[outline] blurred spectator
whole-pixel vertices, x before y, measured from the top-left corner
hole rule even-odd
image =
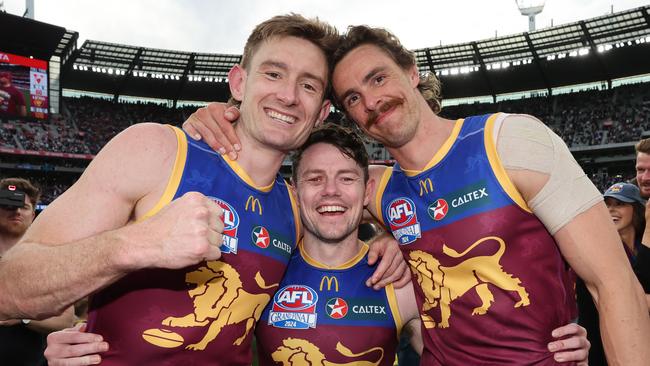
[[[604,199],[621,240],[623,246],[632,264],[636,261],[645,227],[645,207],[646,201],[642,199],[638,187],[629,183],[615,183],[604,194]],[[599,320],[598,313],[584,282],[578,279],[576,287],[579,311],[579,324],[586,328],[591,347],[589,353],[589,365],[594,366],[607,365],[600,334]]]
[[[636,160],[636,176],[637,184],[640,188],[641,196],[646,199],[650,199],[650,139],[643,139],[636,144],[635,147],[637,153]],[[646,293],[650,293],[650,225],[647,225],[641,241],[641,245],[638,249],[638,255],[634,264],[634,269],[637,276]],[[650,206],[646,203],[645,215],[646,221],[650,219]],[[650,309],[650,296],[646,295],[646,300]]]
[[[448,119],[497,111],[531,113],[536,115],[562,137],[569,146],[585,146],[637,141],[645,131],[650,131],[650,82],[621,86],[608,90],[590,90],[552,96],[543,96],[512,100],[505,100],[494,103],[477,103],[446,106],[441,115]],[[182,123],[197,107],[173,108],[159,104],[138,102],[130,103],[87,97],[76,98],[66,97],[63,101],[60,115],[52,115],[49,121],[11,121],[0,124],[0,146],[28,150],[85,154],[96,154],[108,140],[133,123],[146,121],[175,124]],[[630,178],[624,174],[608,174],[606,170],[602,169],[589,175],[599,189],[603,190],[615,182]],[[382,145],[374,141],[367,141],[366,146],[371,160],[384,161],[393,159]],[[69,186],[71,182],[48,182],[44,184],[44,203],[49,202]],[[58,159],[56,166],[86,166],[87,160],[77,163],[75,159]],[[327,120],[336,121],[344,117],[341,113],[335,112]],[[41,170],[47,169],[41,162],[37,162]],[[31,161],[26,156],[20,156],[24,161]]]
[[[17,319],[0,321],[0,359],[3,364],[15,366],[26,365],[32,366],[39,365],[47,365],[43,353],[46,343],[46,335],[53,331],[70,327],[74,318],[72,306],[61,315],[40,321],[24,319]],[[8,178],[0,181],[0,191],[7,193],[0,202],[0,256],[2,256],[20,240],[31,224],[35,216],[35,207],[40,195],[40,190],[25,179],[15,178]],[[16,193],[24,193],[19,198],[20,202],[10,198]]]
[[[0,74],[0,115],[5,116],[19,116],[23,117],[27,115],[26,105],[24,96],[22,92],[14,86],[12,84],[12,74],[8,71],[2,71]]]

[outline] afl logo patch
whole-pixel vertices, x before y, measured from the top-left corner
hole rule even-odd
[[[417,218],[416,207],[412,200],[406,197],[400,197],[390,202],[386,208],[385,215],[388,219],[389,226],[396,240],[402,245],[414,242],[416,239],[421,237],[421,232],[420,225]]]
[[[278,291],[274,296],[272,309],[269,313],[269,324],[279,328],[304,329],[316,327],[317,316],[315,313],[318,296],[316,292],[310,286],[296,285],[289,285]]]
[[[238,243],[237,232],[240,220],[237,212],[230,204],[225,201],[215,197],[208,197],[220,206],[223,210],[223,220],[224,226],[222,243],[220,250],[224,253],[232,253],[236,254],[237,252]]]

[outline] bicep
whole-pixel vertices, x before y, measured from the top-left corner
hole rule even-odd
[[[595,205],[577,216],[558,231],[554,236],[556,242],[564,257],[579,276],[583,279],[594,296],[598,295],[592,291],[605,283],[611,283],[615,288],[623,283],[631,283],[636,282],[631,270],[626,271],[625,267],[630,268],[630,264],[605,205],[601,202]]]
[[[44,244],[59,244],[80,239],[108,230],[124,226],[131,218],[135,207],[143,197],[158,190],[168,170],[164,166],[170,166],[175,156],[175,146],[171,129],[163,126],[147,124],[134,126],[122,132],[107,144],[91,163],[76,183],[54,201],[39,215],[25,235],[22,241],[36,242]]]
[[[395,290],[396,297],[397,297],[400,316],[404,324],[408,323],[414,319],[419,319],[419,309],[418,309],[414,291],[413,283],[412,281],[403,287]]]

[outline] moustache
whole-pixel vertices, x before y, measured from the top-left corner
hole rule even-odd
[[[378,118],[380,114],[384,113],[394,107],[400,105],[404,104],[404,99],[400,98],[391,98],[382,104],[375,110],[370,111],[366,123],[366,127],[369,128],[375,123]]]

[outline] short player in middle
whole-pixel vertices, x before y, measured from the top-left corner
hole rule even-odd
[[[411,283],[399,290],[390,285],[378,291],[366,286],[363,281],[372,274],[375,266],[369,266],[367,259],[368,245],[358,239],[358,228],[374,182],[368,180],[368,157],[362,142],[356,135],[341,127],[331,124],[312,133],[305,144],[293,156],[293,179],[300,205],[300,214],[304,229],[304,237],[292,255],[287,271],[278,291],[261,316],[256,333],[260,365],[275,365],[322,364],[325,360],[335,364],[359,363],[377,365],[393,365],[402,324],[419,317]]]

